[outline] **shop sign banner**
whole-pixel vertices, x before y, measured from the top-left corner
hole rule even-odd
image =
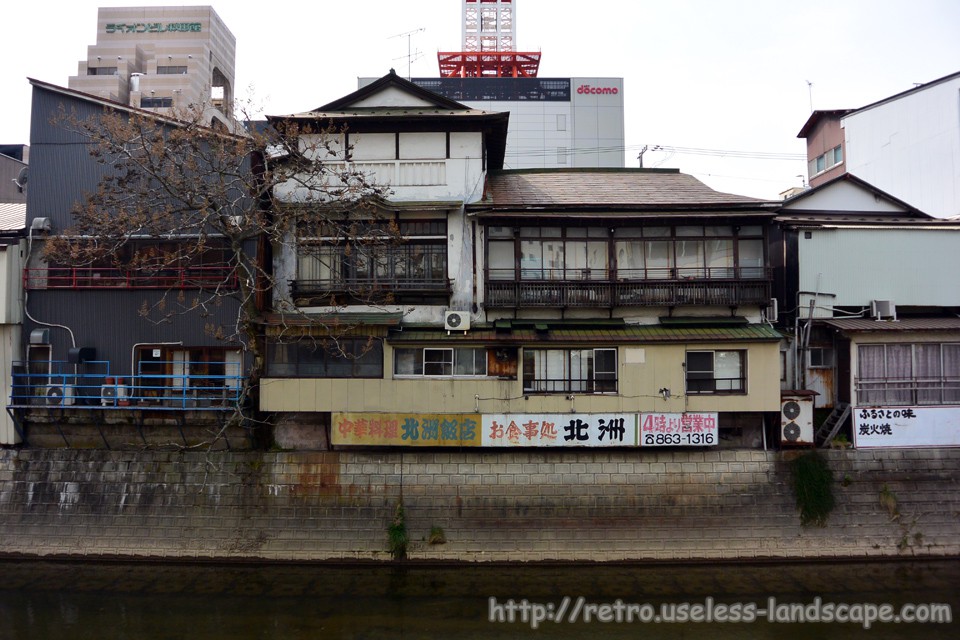
[[[856,407],[853,412],[854,424],[854,443],[857,448],[884,448],[950,446],[960,446],[960,408],[956,407]]]
[[[480,414],[432,414],[410,413],[333,413],[331,435],[333,445],[380,446],[447,446],[468,447],[480,445]]]
[[[718,413],[692,413],[644,413],[640,415],[641,433],[640,447],[672,446],[714,446],[718,444]]]
[[[588,447],[637,446],[637,414],[518,414],[486,415],[482,415],[482,446],[487,447]]]

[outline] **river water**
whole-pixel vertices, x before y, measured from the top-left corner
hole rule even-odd
[[[960,638],[960,623],[874,623],[868,631],[857,622],[770,622],[757,612],[771,607],[787,617],[790,605],[804,605],[806,615],[825,614],[827,603],[852,605],[846,610],[853,619],[868,605],[892,604],[899,615],[902,604],[949,604],[952,614],[960,613],[960,560],[854,563],[793,563],[742,565],[545,565],[389,566],[150,564],[26,561],[0,561],[0,639],[202,639],[439,638],[729,638],[745,639],[842,638]],[[638,618],[656,613],[678,621],[642,622]],[[706,617],[708,608],[714,622],[679,622],[686,616]],[[755,622],[715,622],[724,610],[727,618],[755,618]],[[537,614],[546,618],[534,629],[531,619]],[[563,607],[563,622],[546,619],[552,617]],[[810,607],[819,596],[821,609]],[[529,605],[524,623],[523,600]]]

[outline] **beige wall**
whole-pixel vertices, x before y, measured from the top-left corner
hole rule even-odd
[[[619,394],[574,394],[572,401],[564,394],[523,396],[522,380],[470,379],[392,379],[392,347],[385,346],[385,378],[368,380],[350,379],[264,379],[261,394],[261,409],[268,411],[295,412],[377,412],[566,413],[574,410],[579,413],[656,411],[661,412],[705,411],[778,411],[780,401],[779,344],[771,343],[735,344],[728,343],[696,344],[644,345],[643,364],[625,364],[624,347],[618,348],[619,376]],[[707,395],[684,397],[684,353],[688,350],[747,349],[747,393],[742,395]],[[658,393],[661,388],[670,388],[671,398],[665,401]]]

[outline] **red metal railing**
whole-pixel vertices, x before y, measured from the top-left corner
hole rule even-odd
[[[238,282],[236,272],[232,268],[223,266],[211,266],[209,267],[188,267],[153,269],[148,268],[135,270],[131,269],[84,267],[59,267],[24,269],[23,276],[24,290],[67,289],[209,289],[220,287],[235,288]]]

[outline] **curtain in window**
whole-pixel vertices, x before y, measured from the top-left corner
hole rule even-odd
[[[644,279],[644,261],[643,242],[639,240],[625,240],[616,242],[617,275],[619,279]]]
[[[944,384],[943,403],[960,403],[960,344],[944,344],[942,347],[942,366]]]
[[[733,240],[729,239],[711,239],[705,242],[705,255],[708,278],[734,278],[734,261]]]
[[[673,277],[672,270],[674,265],[673,258],[673,243],[670,241],[649,241],[645,243],[645,251],[647,272],[646,277],[649,279],[668,279]]]
[[[740,240],[738,244],[740,273],[738,274],[742,278],[762,278],[764,275],[764,263],[763,240]]]
[[[941,344],[916,344],[915,349],[917,400],[917,404],[941,404],[943,392],[941,362]]]
[[[676,242],[676,262],[678,277],[685,278],[704,278],[704,242],[699,240],[678,240]]]
[[[886,397],[886,402],[890,404],[913,404],[913,345],[890,344],[886,346],[886,367],[888,382]]]
[[[858,377],[860,382],[858,401],[863,404],[882,404],[884,397],[885,359],[883,345],[859,345],[858,350]]]

